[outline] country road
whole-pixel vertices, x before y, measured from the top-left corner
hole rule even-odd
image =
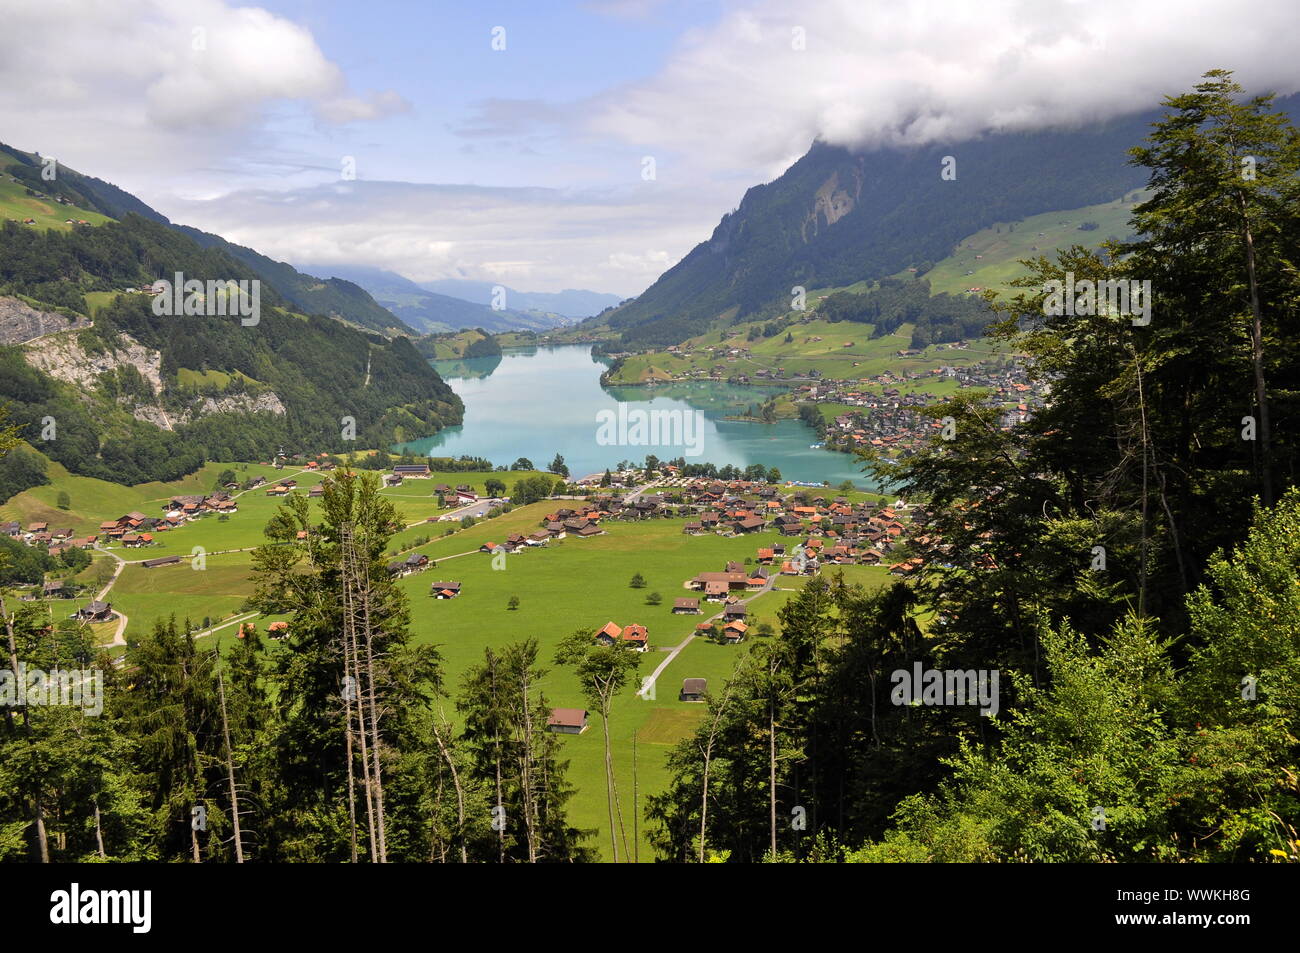
[[[696,632],[693,628],[687,635],[682,642],[675,646],[667,656],[656,668],[652,673],[643,680],[641,689],[636,692],[636,696],[645,697],[645,693],[648,689],[653,693],[658,677],[687,646],[697,637]],[[751,593],[739,600],[739,604],[746,605],[758,597],[777,588],[775,584],[780,575],[771,575],[762,588]],[[719,612],[703,621],[712,622],[717,620],[723,616],[724,612]]]

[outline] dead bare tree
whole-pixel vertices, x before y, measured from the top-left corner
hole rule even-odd
[[[224,676],[221,668],[218,648],[216,655],[219,700],[226,760],[227,777],[232,810],[233,839],[237,863],[244,863],[244,858],[238,796],[235,781],[232,747],[230,737],[226,700],[224,690]],[[96,805],[98,833],[98,808]]]
[[[701,818],[699,846],[699,863],[705,863],[705,853],[709,774],[713,749],[720,727],[722,717],[729,702],[732,688],[731,682],[728,680],[721,702],[715,710],[706,743],[701,749],[704,761],[702,779]]]

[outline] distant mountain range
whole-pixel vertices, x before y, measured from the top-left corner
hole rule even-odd
[[[441,279],[420,283],[420,287],[429,291],[485,305],[492,305],[496,287],[503,287],[505,295],[504,306],[510,310],[549,313],[576,319],[590,317],[609,307],[617,305],[623,300],[620,296],[584,290],[568,289],[555,293],[535,292],[522,292],[508,286],[490,282],[459,279]]]
[[[302,265],[303,269],[311,274],[345,279],[361,287],[405,323],[425,333],[437,333],[479,327],[494,333],[513,330],[546,331],[595,314],[621,301],[618,296],[580,290],[568,290],[556,293],[521,292],[503,285],[504,307],[493,308],[496,285],[489,282],[449,279],[417,283],[397,273],[376,267],[353,265]]]
[[[875,279],[946,258],[962,238],[992,225],[1054,210],[1071,209],[1107,202],[1146,185],[1146,172],[1130,164],[1128,150],[1143,142],[1158,112],[1154,111],[1068,130],[997,134],[961,143],[860,151],[819,143],[774,181],[748,189],[737,209],[723,217],[711,234],[635,299],[587,323],[613,328],[628,348],[674,345],[715,325],[787,312],[796,285],[811,291]],[[1300,95],[1277,100],[1281,109],[1295,115]],[[955,160],[955,178],[942,178],[945,156]]]

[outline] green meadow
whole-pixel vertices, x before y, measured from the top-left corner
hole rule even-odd
[[[413,640],[440,648],[448,687],[455,692],[467,668],[482,659],[483,651],[528,638],[538,639],[548,671],[541,687],[552,707],[585,707],[574,675],[548,663],[558,641],[575,630],[594,631],[609,621],[647,625],[651,647],[641,658],[640,677],[648,676],[677,644],[688,644],[657,679],[650,699],[636,696],[640,678],[617,701],[610,722],[618,782],[630,844],[633,834],[633,740],[638,801],[669,783],[665,759],[672,746],[692,731],[706,706],[677,701],[683,678],[704,677],[718,691],[749,644],[724,646],[693,636],[695,625],[721,609],[707,602],[701,615],[672,615],[673,599],[690,594],[683,583],[701,571],[720,571],[729,560],[753,563],[757,550],[778,540],[773,532],[734,537],[684,535],[683,520],[607,521],[605,535],[587,538],[570,537],[496,559],[477,550],[486,542],[502,542],[509,533],[534,533],[547,514],[574,502],[553,500],[530,504],[461,530],[459,522],[425,523],[439,513],[434,484],[468,484],[482,494],[487,479],[499,478],[508,485],[534,473],[442,473],[384,490],[410,526],[394,535],[390,550],[405,550],[422,536],[433,537],[416,548],[437,564],[398,582],[411,602]],[[262,529],[281,503],[261,487],[238,495],[239,510],[225,521],[212,514],[156,536],[158,544],[131,550],[115,545],[111,552],[128,562],[106,598],[129,617],[127,638],[145,634],[160,617],[217,625],[241,613],[250,589],[251,548],[263,543]],[[170,495],[211,492],[221,471],[232,468],[240,482],[253,475],[298,481],[297,493],[306,493],[324,475],[290,466],[279,472],[270,466],[213,463],[181,481],[124,487],[70,474],[51,463],[52,484],[21,493],[0,507],[0,519],[41,520],[90,532],[102,521],[135,510],[158,515]],[[606,859],[610,857],[600,721],[593,713],[587,733],[563,738],[576,791],[570,807],[573,824],[598,832],[591,842]],[[752,621],[777,625],[776,612],[807,580],[782,576],[778,590],[758,597],[750,609]],[[77,580],[92,585],[112,567],[110,555],[99,553]],[[433,581],[460,581],[463,594],[452,600],[435,600],[429,591]],[[886,578],[882,569],[852,567],[845,577],[870,585]],[[173,553],[184,557],[179,565],[147,569],[137,561]],[[69,614],[90,598],[50,603],[50,612]],[[202,639],[204,644],[234,639],[238,628],[230,626]],[[639,856],[651,857],[644,824],[639,825]],[[101,641],[111,640],[116,623],[94,626]],[[193,568],[193,548],[203,548],[203,569]],[[70,509],[57,509],[59,491],[69,492]],[[646,580],[645,588],[630,587],[637,572]],[[459,720],[453,706],[443,701],[448,718]],[[660,594],[658,606],[646,602],[651,592]],[[510,597],[519,597],[518,609],[508,609]]]

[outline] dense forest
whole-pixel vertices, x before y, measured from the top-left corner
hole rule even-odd
[[[386,338],[355,329],[329,317],[290,315],[274,291],[264,287],[260,322],[250,328],[224,317],[154,315],[148,295],[120,295],[95,313],[93,328],[78,332],[77,343],[89,353],[110,355],[123,349],[126,337],[160,353],[162,386],[159,393],[128,364],[101,378],[92,392],[75,389],[32,367],[18,347],[0,347],[0,398],[28,440],[36,440],[46,416],[58,422],[57,439],[42,443],[42,450],[74,472],[122,483],[175,479],[196,469],[205,461],[266,459],[280,447],[324,451],[380,446],[430,435],[462,420],[462,403],[405,337]],[[255,274],[220,250],[202,249],[173,229],[130,214],[122,222],[64,233],[38,231],[7,223],[0,230],[0,289],[88,314],[84,293],[144,284],[177,271],[197,280],[252,279]],[[150,404],[182,422],[169,431],[131,416],[131,406]],[[285,412],[250,411],[259,395],[275,395]],[[345,430],[344,417],[354,420],[354,430]]]
[[[186,226],[178,225],[134,196],[100,179],[83,174],[60,163],[53,179],[43,175],[44,161],[38,154],[29,154],[0,142],[0,166],[34,193],[63,200],[78,208],[85,208],[125,222],[130,217],[140,218],[186,236],[193,244],[222,253],[229,259],[236,260],[275,291],[279,297],[303,313],[331,315],[368,329],[384,332],[413,333],[409,327],[380,305],[364,290],[352,282],[335,278],[324,280],[305,274],[282,262],[278,262],[249,248],[229,242],[219,236]],[[167,276],[153,273],[152,278]]]
[[[1259,861],[1300,859],[1300,791],[1295,770],[1300,732],[1300,489],[1296,488],[1297,307],[1300,283],[1290,258],[1300,243],[1300,136],[1266,97],[1242,103],[1229,76],[1215,72],[1189,94],[1176,97],[1131,158],[1149,173],[1152,196],[1135,211],[1136,240],[1098,253],[1078,247],[1033,261],[1021,295],[1001,304],[993,334],[1030,354],[1033,371],[1053,384],[1047,408],[1007,431],[978,396],[957,396],[926,411],[955,422],[954,435],[895,465],[867,456],[866,463],[908,500],[925,502],[927,521],[914,542],[923,565],[912,581],[875,594],[819,578],[781,612],[782,635],[757,646],[671,762],[679,780],[651,806],[660,850],[676,860],[787,858],[928,861]],[[1118,313],[1054,315],[1045,307],[1046,283],[1071,271],[1079,279],[1151,280],[1155,305],[1148,325]],[[951,696],[901,704],[893,674],[918,665],[944,673],[1001,674],[999,710],[993,718]]]

